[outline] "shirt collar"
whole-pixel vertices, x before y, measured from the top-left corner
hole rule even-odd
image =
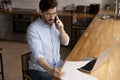
[[[54,23],[49,27],[49,25],[45,23],[43,19],[41,17],[39,18],[41,22],[45,27],[49,28],[53,27],[55,24]]]

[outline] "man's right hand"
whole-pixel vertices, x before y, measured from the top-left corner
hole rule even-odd
[[[53,68],[49,71],[51,72],[48,72],[49,74],[55,77],[59,78],[64,75],[64,72],[61,72],[60,68]]]
[[[43,58],[45,57],[41,58],[38,60],[38,64],[39,63],[42,68],[43,66],[43,70],[44,69],[51,75],[55,77],[60,78],[63,74],[63,72],[61,72],[60,68],[53,68],[50,66],[48,64],[45,58]]]

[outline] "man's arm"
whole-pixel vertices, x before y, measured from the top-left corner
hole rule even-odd
[[[67,33],[65,32],[63,23],[62,22],[58,17],[57,15],[57,17],[56,26],[60,33],[61,37],[61,41],[63,45],[68,45],[69,41],[69,37]]]
[[[55,77],[61,78],[59,77],[63,75],[63,71],[62,73],[59,68],[54,68],[50,67],[44,57],[38,59],[38,64],[51,75]]]

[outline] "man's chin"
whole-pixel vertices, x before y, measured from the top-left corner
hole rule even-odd
[[[46,24],[51,25],[54,23],[54,20],[48,20],[50,21],[45,21]]]
[[[50,21],[49,23],[51,26],[54,22],[55,21]]]

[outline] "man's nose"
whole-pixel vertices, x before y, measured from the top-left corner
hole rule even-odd
[[[53,13],[50,17],[51,19],[55,19],[55,15]]]

